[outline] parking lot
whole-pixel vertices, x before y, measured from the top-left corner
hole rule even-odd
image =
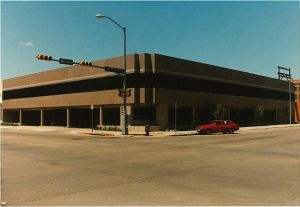
[[[1,160],[2,164],[2,202],[7,202],[7,205],[150,205],[286,205],[300,205],[300,136],[298,127],[276,128],[247,131],[243,130],[235,134],[225,134],[167,137],[131,137],[111,138],[71,133],[65,130],[23,131],[12,128],[1,130],[2,138]]]

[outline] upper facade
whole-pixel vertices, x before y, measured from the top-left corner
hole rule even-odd
[[[132,89],[132,96],[127,99],[129,104],[152,104],[166,102],[172,98],[161,91],[168,90],[185,91],[194,92],[249,97],[280,100],[288,100],[289,87],[287,81],[280,80],[220,67],[177,58],[156,54],[132,54],[127,56],[127,87]],[[122,79],[119,75],[96,68],[79,66],[76,65],[23,76],[9,79],[3,81],[3,108],[9,109],[14,108],[52,107],[65,106],[75,106],[95,104],[98,105],[122,104],[122,98],[117,96],[117,90],[122,87]],[[123,68],[123,57],[117,57],[93,62],[93,65]],[[81,93],[80,97],[75,94]]]

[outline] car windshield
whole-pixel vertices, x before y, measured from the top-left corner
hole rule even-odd
[[[209,123],[211,125],[216,124],[216,120],[212,121]]]

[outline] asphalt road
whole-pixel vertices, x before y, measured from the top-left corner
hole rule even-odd
[[[245,131],[231,135],[204,135],[177,137],[137,137],[105,138],[98,136],[71,134],[64,131],[19,131],[8,129],[1,129],[2,139],[1,163],[2,199],[9,205],[86,205],[234,205],[300,205],[300,140],[299,127],[291,127],[275,129]]]

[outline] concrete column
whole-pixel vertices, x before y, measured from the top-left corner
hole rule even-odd
[[[70,128],[70,109],[71,108],[67,107],[67,113],[66,111],[67,115],[67,120],[66,127],[69,128]]]
[[[157,104],[156,107],[156,125],[160,127],[161,128],[167,128],[169,123],[168,124],[168,120],[169,114],[168,116],[169,109],[169,105],[167,104]]]
[[[19,122],[21,126],[23,122],[22,123],[23,119],[23,111],[24,110],[20,109],[19,114]]]
[[[44,116],[44,111],[42,108],[40,111],[40,126],[44,126],[44,117],[43,114]]]
[[[99,109],[99,125],[102,126],[103,124],[103,106],[100,106]]]

